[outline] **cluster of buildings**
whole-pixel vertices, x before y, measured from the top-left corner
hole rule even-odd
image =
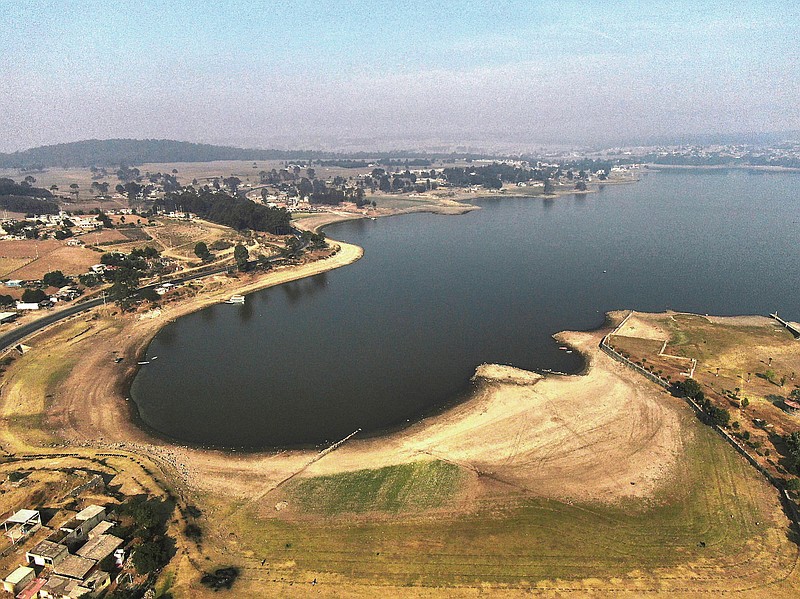
[[[65,228],[76,229],[81,233],[102,229],[103,225],[94,215],[82,216],[68,215],[63,211],[56,214],[37,215],[20,220],[14,219],[0,219],[0,240],[27,239],[26,232],[38,231],[40,236],[49,232],[55,233]],[[21,222],[25,226],[19,226]]]
[[[5,533],[15,547],[29,542],[30,546],[25,553],[25,562],[6,575],[2,582],[4,590],[18,599],[62,599],[99,596],[110,584],[113,571],[121,568],[125,560],[124,540],[109,533],[115,524],[107,519],[106,508],[98,505],[89,505],[55,529],[46,529],[42,524],[40,511],[27,509],[20,510],[7,519],[2,525]],[[51,531],[45,535],[37,534],[42,529]]]

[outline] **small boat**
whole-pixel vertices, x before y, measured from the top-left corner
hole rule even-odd
[[[140,365],[145,365],[150,364],[150,361],[138,361],[137,364]]]
[[[565,346],[561,346],[557,349],[564,351],[568,351],[569,349],[569,348]]]
[[[241,295],[232,295],[229,300],[228,300],[224,303],[231,304],[244,304],[245,302],[245,296]]]

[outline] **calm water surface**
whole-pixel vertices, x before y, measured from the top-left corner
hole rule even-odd
[[[219,305],[182,318],[160,331],[146,353],[159,358],[139,372],[130,391],[144,423],[161,434],[185,442],[228,447],[257,448],[324,443],[342,438],[360,427],[367,434],[403,425],[454,401],[467,391],[474,369],[483,362],[574,372],[583,368],[580,356],[560,351],[550,335],[560,330],[597,328],[608,310],[628,308],[650,311],[670,309],[717,314],[763,314],[775,310],[800,320],[799,174],[765,174],[731,171],[648,174],[639,184],[606,187],[599,193],[553,199],[504,198],[479,200],[482,209],[458,217],[420,214],[337,224],[326,229],[328,236],[364,246],[365,258],[354,264],[319,276],[249,295],[245,306]]]

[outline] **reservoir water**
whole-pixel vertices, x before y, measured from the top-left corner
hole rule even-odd
[[[482,209],[459,216],[417,214],[341,223],[326,228],[327,236],[363,246],[366,255],[357,263],[325,274],[251,294],[244,305],[218,305],[176,320],[157,334],[146,354],[160,358],[141,369],[130,390],[143,422],[159,434],[182,442],[247,449],[320,444],[339,439],[360,428],[366,435],[401,426],[463,397],[476,366],[487,361],[530,369],[575,372],[583,367],[580,355],[563,352],[551,337],[556,331],[594,329],[602,324],[606,310],[633,308],[645,311],[675,310],[719,314],[765,314],[774,310],[800,321],[800,221],[799,174],[733,171],[649,173],[638,184],[607,186],[598,193],[548,199],[505,197],[475,201]]]

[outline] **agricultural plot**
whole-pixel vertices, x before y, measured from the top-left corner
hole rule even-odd
[[[64,241],[49,239],[47,240],[6,240],[0,241],[0,264],[4,267],[0,277],[14,279],[38,279],[48,272],[56,270],[60,270],[67,275],[81,274],[87,271],[88,267],[99,262],[99,254],[85,247],[67,246]]]

